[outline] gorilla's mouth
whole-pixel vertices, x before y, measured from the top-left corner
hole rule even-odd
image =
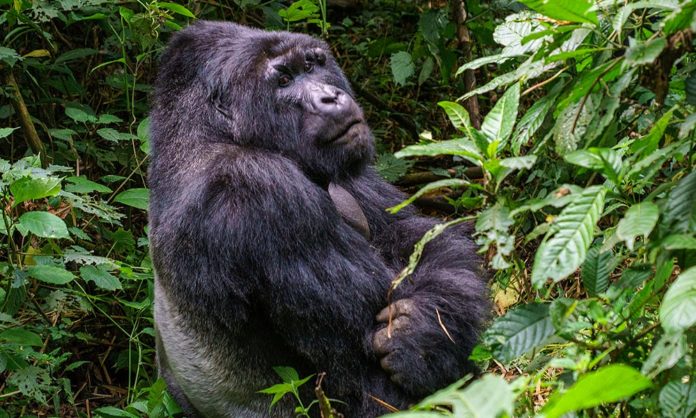
[[[348,135],[353,127],[364,124],[364,121],[361,119],[354,119],[345,125],[343,129],[342,129],[334,136],[329,138],[326,142],[328,144],[334,144],[338,145],[348,143],[350,140],[349,135]]]

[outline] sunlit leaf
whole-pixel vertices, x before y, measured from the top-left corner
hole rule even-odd
[[[681,273],[671,285],[665,295],[660,308],[660,318],[664,329],[668,331],[676,331],[685,330],[696,324],[696,267],[692,267]]]
[[[19,226],[39,237],[46,238],[69,238],[69,234],[65,222],[60,218],[55,215],[48,212],[38,211],[31,211],[21,215],[19,219]]]
[[[652,386],[651,381],[637,371],[628,366],[620,364],[614,364],[602,368],[596,371],[581,376],[576,383],[563,393],[554,393],[542,411],[546,418],[557,418],[569,412],[581,410],[621,400],[640,392]]]

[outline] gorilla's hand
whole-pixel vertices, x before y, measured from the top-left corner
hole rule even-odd
[[[382,310],[376,318],[379,323],[378,329],[372,336],[372,348],[379,357],[381,366],[389,375],[392,381],[412,396],[421,397],[457,379],[464,377],[467,371],[475,370],[475,366],[467,360],[471,342],[462,343],[461,336],[456,328],[447,328],[447,314],[431,303],[425,303],[416,296],[398,300]]]
[[[423,318],[412,299],[401,299],[384,308],[376,317],[377,321],[381,323],[380,328],[374,333],[372,341],[374,352],[381,357],[380,363],[382,367],[390,376],[392,381],[409,391],[413,375],[418,376],[425,371],[420,369],[427,366],[424,361],[424,353],[420,352],[419,347],[413,347],[414,340],[418,339],[418,324]]]

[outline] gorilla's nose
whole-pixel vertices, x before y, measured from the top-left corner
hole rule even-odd
[[[337,116],[349,110],[351,99],[343,90],[333,86],[323,84],[315,86],[312,92],[312,103],[314,108],[318,113],[326,115]]]

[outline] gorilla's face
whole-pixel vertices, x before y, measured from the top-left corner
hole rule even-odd
[[[216,140],[251,147],[267,149],[293,159],[314,180],[325,182],[359,173],[373,156],[372,136],[347,80],[324,42],[309,36],[284,32],[267,32],[225,22],[200,22],[177,34],[162,58],[160,72],[170,82],[157,94],[161,97],[171,96],[174,101],[188,96],[194,104],[188,107],[197,109],[196,114],[179,115],[187,120],[179,124],[203,124],[207,132],[216,131]],[[177,82],[178,87],[172,85],[171,80]]]
[[[311,42],[302,42],[276,50],[266,51],[264,80],[273,99],[274,120],[285,120],[289,116],[294,122],[290,125],[277,126],[277,129],[285,129],[287,134],[276,146],[296,160],[313,176],[334,178],[343,173],[349,174],[363,167],[372,154],[372,137],[361,109],[355,100],[342,73],[326,48],[316,44],[312,38]],[[300,41],[311,39],[302,37]]]

